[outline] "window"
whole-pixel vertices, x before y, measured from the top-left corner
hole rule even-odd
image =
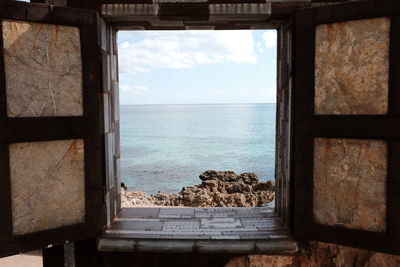
[[[208,207],[229,206],[245,207],[273,205],[274,194],[276,95],[276,30],[190,31],[120,31],[118,36],[119,50],[121,145],[121,180],[126,189],[122,191],[122,206],[151,205]]]
[[[53,244],[95,237],[107,225],[112,225],[99,240],[99,250],[155,251],[250,252],[294,252],[297,245],[287,237],[288,229],[297,239],[323,241],[398,254],[398,214],[397,209],[398,193],[393,185],[399,184],[397,157],[399,149],[399,112],[396,72],[399,59],[394,48],[399,45],[397,35],[400,25],[398,17],[399,3],[391,0],[353,1],[347,4],[307,8],[293,12],[297,7],[315,4],[275,2],[252,4],[171,3],[111,5],[101,5],[101,16],[109,21],[98,24],[97,13],[82,9],[50,8],[46,5],[34,5],[8,1],[1,5],[8,11],[1,13],[3,27],[9,19],[35,25],[35,30],[43,24],[52,24],[58,34],[51,35],[60,37],[59,27],[70,26],[79,28],[80,38],[75,38],[75,48],[81,46],[82,71],[83,81],[83,116],[10,118],[7,109],[11,102],[6,92],[12,88],[4,84],[0,98],[2,128],[0,161],[2,196],[1,244],[0,254],[4,256]],[[275,210],[229,209],[195,209],[176,212],[177,208],[161,209],[121,209],[119,198],[120,163],[118,69],[116,34],[117,30],[251,29],[274,28],[278,30],[277,125],[276,159],[277,195]],[[35,156],[37,141],[56,149],[55,142],[72,139],[84,138],[84,158],[73,162],[85,163],[85,191],[80,194],[79,203],[85,203],[85,221],[55,228],[51,225],[26,234],[15,235],[12,202],[11,186],[15,177],[9,167],[17,162],[10,157],[18,150],[9,147],[16,143],[35,143],[27,147]],[[357,173],[357,179],[365,181],[365,163],[379,172],[379,215],[375,212],[366,219],[357,215],[357,222],[343,224],[343,219],[325,218],[320,214],[333,213],[322,206],[315,210],[315,181],[320,182],[333,173],[338,163],[356,166],[348,170]],[[349,104],[350,109],[339,107],[344,101],[333,101],[315,93],[324,91],[323,86],[315,86],[315,77],[325,79],[321,85],[326,85],[333,76],[318,72],[328,69],[341,73],[344,86],[350,85],[344,96],[348,100],[355,92],[353,72],[342,71],[350,67],[361,73],[357,77],[362,80],[368,68],[383,70],[376,72],[380,82],[367,87],[373,92],[379,91],[378,95],[368,93],[367,100],[374,104],[381,103],[378,110],[364,112],[370,105],[355,108],[360,103],[358,94]],[[215,232],[228,232],[225,237],[231,238],[234,231],[227,231],[227,225],[231,228],[240,216],[240,223],[258,228],[257,218],[261,216],[271,222],[270,228],[277,231],[268,235],[236,235],[235,240],[213,239]],[[377,53],[365,53],[350,64],[344,60],[331,61],[332,57],[319,56],[314,52],[331,42],[343,44],[335,53],[376,49]],[[47,157],[34,157],[42,162],[38,169],[30,159],[23,170],[30,175],[32,169],[40,170],[52,168],[52,154],[42,152]],[[204,225],[209,231],[197,239],[190,233],[182,235],[188,225]],[[361,200],[368,211],[377,210],[365,205],[368,194],[352,194],[346,205],[351,206]],[[27,80],[19,89],[23,93],[35,94],[29,74],[22,77]],[[365,151],[356,149],[365,145],[371,147],[377,163],[358,159],[367,157]],[[44,38],[45,42],[35,47],[35,53],[42,55],[51,40]],[[345,160],[337,161],[335,149],[344,147],[353,157],[340,153]],[[18,66],[4,62],[0,75],[3,82],[7,80],[6,68]],[[79,157],[82,151],[77,140],[68,151]],[[167,227],[170,235],[154,235],[149,238],[149,232]],[[96,8],[91,4],[68,1],[71,6]],[[33,30],[19,32],[18,42],[24,43],[20,37],[32,36]],[[351,39],[337,41],[338,36],[348,37],[348,31],[355,32]],[[47,213],[54,222],[65,217]],[[80,241],[69,246],[70,252],[82,245]],[[16,54],[32,48],[21,44]],[[370,54],[381,59],[379,65],[370,60]],[[38,190],[38,194],[53,192],[46,187]],[[65,254],[64,246],[57,246],[57,254]],[[91,41],[100,37],[101,49]],[[342,193],[346,195],[349,187],[342,183]],[[371,45],[365,35],[370,35],[376,45]],[[140,229],[141,233],[132,233],[132,225]],[[243,215],[253,214],[250,220],[242,220]],[[322,171],[325,164],[331,169],[330,173]],[[369,223],[379,216],[379,225]],[[296,27],[296,38],[292,41],[292,31]],[[335,195],[328,188],[323,195]],[[97,66],[103,64],[102,77]],[[326,101],[333,105],[324,110]],[[378,80],[368,74],[367,80]],[[45,196],[43,202],[54,200]],[[62,200],[60,208],[68,207]],[[291,50],[292,44],[296,45],[295,53]],[[191,220],[196,213],[201,218]],[[97,26],[101,26],[101,35],[97,31]],[[104,126],[98,122],[104,118]],[[34,195],[28,194],[30,199],[35,199]],[[91,239],[93,249],[96,241]],[[325,34],[335,38],[324,38]],[[381,206],[386,207],[383,215]],[[70,46],[56,46],[64,49]],[[65,61],[54,60],[58,64]],[[108,216],[105,222],[105,209]]]
[[[277,153],[281,162],[277,163],[277,186],[278,196],[275,209],[267,208],[215,208],[211,209],[187,208],[124,208],[112,225],[105,233],[99,243],[99,250],[112,250],[117,246],[133,243],[137,246],[125,248],[129,250],[146,251],[171,251],[175,250],[190,251],[202,249],[216,251],[223,248],[233,252],[246,252],[278,250],[288,252],[296,251],[297,245],[289,239],[286,230],[285,219],[283,225],[274,212],[282,208],[283,212],[277,211],[283,218],[285,211],[282,207],[289,198],[281,196],[288,193],[287,182],[283,179],[288,179],[287,173],[281,174],[287,170],[288,159],[284,162],[283,158],[288,156],[289,127],[288,112],[289,100],[281,82],[278,85],[277,130]],[[265,24],[262,16],[251,16],[250,22],[242,22],[239,27],[238,22],[231,23],[228,27],[222,27],[218,22],[210,22],[206,25],[193,25],[189,22],[183,22],[181,18],[171,19],[168,23],[160,22],[155,26],[150,22],[137,23],[126,27],[118,27],[118,25],[130,25],[129,19],[135,20],[134,15],[128,9],[120,9],[115,5],[103,5],[103,12],[111,19],[114,13],[121,17],[124,12],[128,12],[131,16],[126,23],[116,22],[116,29],[121,30],[161,30],[222,29],[235,29],[248,30],[252,28],[263,29],[270,29],[270,25]],[[122,117],[118,109],[119,103],[116,87],[119,82],[119,90],[127,90],[123,86],[121,78],[117,74],[117,42],[116,33],[111,31],[110,53],[108,61],[111,75],[106,82],[112,87],[106,97],[108,105],[112,102],[114,107],[109,108],[109,115],[115,122],[115,132],[111,132],[107,135],[108,143],[110,139],[114,140],[117,151],[114,155],[116,166],[120,166],[119,137],[113,139],[112,136],[118,136],[118,131]],[[242,243],[238,246],[222,240],[229,238],[239,238],[234,233],[241,229],[254,228],[258,226],[266,228],[271,227],[281,234],[263,233],[251,231],[243,234],[242,238],[247,239],[249,243]],[[284,81],[283,70],[282,60],[289,60],[278,54],[278,80]],[[110,218],[117,213],[119,203],[117,201],[109,207]],[[112,188],[119,187],[119,182],[117,178],[117,182],[109,181]],[[282,34],[286,29],[282,26],[274,25]],[[172,25],[189,23],[190,26],[177,27]],[[286,48],[277,50],[283,54],[288,52]],[[218,239],[221,243],[216,243],[206,239]],[[265,242],[266,235],[274,237]],[[177,240],[182,241],[182,238],[189,242],[180,242],[177,247]],[[143,87],[136,87],[135,90],[147,90]],[[220,17],[221,22],[229,19]],[[111,189],[110,197],[115,189]],[[154,241],[145,241],[150,238]],[[120,61],[128,59],[122,59],[120,54]],[[129,6],[134,9],[134,4]],[[113,166],[109,164],[109,170]],[[217,17],[223,14],[216,14]],[[261,7],[260,12],[264,12]],[[115,173],[119,173],[119,169]]]

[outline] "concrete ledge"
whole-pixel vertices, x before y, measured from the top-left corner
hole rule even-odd
[[[229,207],[223,208],[217,207],[211,208],[175,207],[137,207],[133,208],[123,208],[119,215],[98,240],[98,251],[143,252],[203,253],[244,253],[279,254],[294,254],[298,249],[296,241],[292,240],[276,215],[273,208],[263,207]]]
[[[298,250],[298,246],[295,241],[287,240],[272,240],[262,241],[264,240],[250,241],[231,240],[223,241],[199,241],[183,240],[179,241],[173,240],[138,240],[120,239],[100,238],[98,241],[98,250],[105,252],[154,252],[187,253],[240,253],[275,254],[286,255],[295,254]]]
[[[100,15],[109,23],[110,23],[119,30],[212,30],[267,29],[276,29],[277,25],[283,21],[285,16],[292,16],[296,8],[307,6],[311,4],[310,0],[297,0],[293,1],[289,0],[270,0],[263,2],[247,2],[219,3],[218,0],[213,1],[197,0],[153,0],[152,3],[127,3],[123,4],[111,3],[101,5]]]
[[[143,16],[160,16],[160,4],[103,4],[101,7],[101,14],[106,17],[121,16],[128,16],[134,18],[140,18]],[[237,15],[267,15],[271,14],[271,4],[263,3],[245,3],[241,4],[208,4],[208,11],[206,15],[230,15],[228,16]],[[185,6],[184,2],[181,6]]]

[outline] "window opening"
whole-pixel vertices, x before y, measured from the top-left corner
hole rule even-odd
[[[276,30],[243,30],[232,31],[120,31],[118,35],[120,91],[122,207],[140,206],[249,207],[273,206],[274,192],[276,99]]]

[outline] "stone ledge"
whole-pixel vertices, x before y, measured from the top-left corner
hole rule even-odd
[[[264,207],[220,207],[204,208],[182,207],[138,207],[134,208],[123,208],[120,214],[98,240],[98,251],[145,252],[208,253],[250,253],[273,254],[292,254],[298,251],[297,243],[291,239],[287,231],[276,216],[272,208]]]
[[[248,253],[290,255],[298,252],[298,246],[295,241],[287,240],[272,240],[264,241],[260,240],[254,241],[244,241],[234,240],[220,241],[222,240],[214,241],[170,240],[136,240],[122,239],[100,238],[97,247],[99,251],[108,252],[162,252],[185,253]]]

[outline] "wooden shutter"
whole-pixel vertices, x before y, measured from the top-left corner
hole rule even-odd
[[[306,240],[316,240],[372,250],[396,254],[400,253],[400,73],[400,1],[380,0],[378,1],[357,1],[351,3],[302,9],[298,11],[296,21],[295,54],[294,132],[294,233],[296,238]]]
[[[103,117],[102,113],[103,103],[100,81],[100,57],[97,28],[98,24],[96,12],[31,3],[3,1],[0,7],[1,30],[0,35],[1,44],[0,63],[0,204],[0,256],[8,255],[23,251],[43,248],[48,245],[95,237],[101,232],[106,223],[104,192],[105,177],[104,164]]]

